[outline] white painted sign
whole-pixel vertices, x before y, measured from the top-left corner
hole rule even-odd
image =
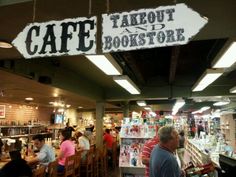
[[[102,26],[103,30],[102,39],[102,46],[103,52],[107,52],[124,51],[167,46],[180,45],[186,44],[194,36],[201,30],[208,21],[208,19],[202,17],[196,12],[189,8],[185,5],[184,3],[171,6],[162,6],[157,8],[151,9],[142,9],[135,11],[126,12],[109,14],[102,14],[103,21]]]
[[[25,27],[23,31],[16,37],[12,43],[25,58],[45,57],[54,56],[68,55],[91,54],[96,54],[96,34],[97,30],[96,25],[97,18],[95,17],[88,18],[80,17],[81,18],[66,19],[62,21],[52,21],[44,23],[32,23]]]

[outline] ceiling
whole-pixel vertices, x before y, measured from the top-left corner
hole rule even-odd
[[[81,17],[88,17],[91,9],[91,15],[98,17],[97,53],[101,53],[101,14],[108,12],[120,12],[143,8],[150,8],[157,7],[161,5],[172,5],[176,2],[181,3],[185,3],[194,10],[209,19],[208,23],[188,44],[180,46],[165,47],[132,51],[110,53],[123,69],[123,73],[129,76],[141,90],[141,95],[131,95],[113,81],[112,77],[106,75],[82,55],[76,56],[67,56],[44,58],[25,60],[19,52],[15,48],[5,49],[0,48],[0,91],[5,92],[0,97],[0,102],[24,103],[24,97],[35,97],[31,104],[49,106],[48,102],[59,98],[65,100],[74,107],[83,106],[85,110],[95,109],[96,102],[103,101],[107,102],[106,109],[115,110],[121,110],[122,106],[128,102],[131,106],[131,109],[139,109],[136,105],[136,100],[145,100],[155,110],[159,110],[170,111],[176,98],[185,98],[186,104],[182,111],[193,111],[205,105],[211,105],[215,101],[229,97],[234,103],[235,95],[229,93],[229,89],[236,85],[236,69],[235,65],[225,71],[221,77],[203,91],[199,92],[192,92],[191,88],[201,75],[207,68],[211,68],[211,63],[222,48],[228,39],[236,37],[236,23],[235,19],[236,13],[236,2],[232,0],[228,0],[227,3],[221,0],[210,1],[196,0],[181,1],[165,0],[156,1],[156,0],[143,1],[139,0],[122,0],[116,1],[100,0],[98,1],[92,0],[90,8],[88,0],[81,1],[73,0],[68,1],[64,0],[41,0],[33,1],[27,0],[23,3],[15,3],[20,1],[12,0],[7,1],[0,1],[0,40],[10,42],[21,32],[28,23],[37,22],[45,22],[53,20],[62,20],[66,18]],[[53,97],[54,92],[58,92],[59,97]]]

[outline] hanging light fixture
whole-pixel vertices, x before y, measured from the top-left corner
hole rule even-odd
[[[129,93],[134,94],[140,94],[141,92],[140,90],[130,78],[126,75],[121,75],[123,76],[115,76],[114,75],[113,80],[117,83],[122,87],[128,91]]]
[[[222,75],[224,71],[224,69],[220,69],[221,68],[217,69],[207,69],[194,85],[192,88],[192,90],[193,92],[200,91],[204,90],[206,87],[212,83]]]
[[[106,74],[109,75],[121,75],[123,71],[122,70],[118,63],[115,60],[110,54],[107,54],[103,55],[86,55],[87,58],[101,70]]]

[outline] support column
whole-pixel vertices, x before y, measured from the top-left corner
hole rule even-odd
[[[123,113],[124,117],[129,117],[129,102],[128,101],[124,103],[123,109]]]
[[[96,102],[96,147],[98,148],[102,148],[103,146],[103,125],[104,109],[104,104],[105,106],[104,102]]]

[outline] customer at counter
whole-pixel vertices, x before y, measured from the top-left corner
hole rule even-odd
[[[8,163],[4,165],[0,171],[0,177],[32,177],[32,172],[31,168],[27,163],[25,160],[21,159],[16,159],[18,160],[12,160],[8,162]]]
[[[74,143],[70,140],[71,136],[70,137],[70,132],[66,130],[62,130],[59,137],[61,142],[60,147],[60,149],[58,155],[58,165],[57,169],[58,173],[63,173],[65,168],[65,162],[66,158],[70,156],[75,154],[75,147]]]
[[[29,164],[31,164],[38,163],[38,162],[42,165],[47,166],[49,163],[54,161],[55,159],[55,155],[54,151],[52,147],[46,144],[45,143],[44,136],[40,134],[39,134],[37,135],[36,135],[32,138],[34,143],[34,145],[39,151],[40,152],[36,153],[36,157],[28,159],[27,160]]]
[[[159,144],[155,146],[151,154],[150,163],[150,177],[180,177],[181,175],[181,170],[174,154],[179,144],[179,138],[178,133],[173,126],[165,126],[161,128],[160,128],[158,132],[159,140],[160,140]]]
[[[90,133],[88,131],[84,131],[84,132],[79,131],[78,133],[77,131],[78,141],[78,147],[77,147],[78,149],[76,150],[80,151],[84,151],[81,153],[81,157],[82,161],[85,161],[86,157],[87,151],[90,150],[90,142],[89,137]]]

